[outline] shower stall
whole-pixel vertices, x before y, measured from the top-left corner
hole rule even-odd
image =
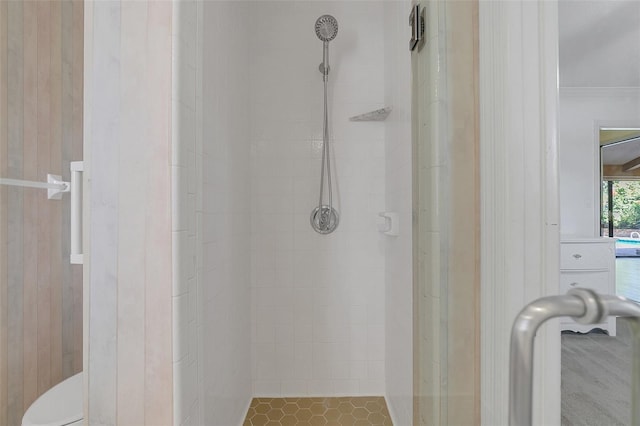
[[[449,265],[450,248],[465,240],[458,253],[474,253],[474,222],[465,217],[478,207],[467,195],[476,172],[470,149],[450,156],[448,142],[452,136],[474,143],[468,126],[449,128],[448,77],[444,51],[455,41],[446,39],[448,18],[456,24],[471,18],[437,2],[425,3],[421,13],[428,29],[425,42],[412,54],[408,48],[410,3],[406,2],[264,2],[184,2],[176,25],[186,61],[173,65],[185,96],[176,115],[197,129],[193,135],[188,125],[173,142],[187,145],[186,182],[192,182],[182,206],[194,225],[178,257],[196,261],[190,282],[180,299],[194,311],[173,332],[191,339],[173,371],[187,379],[175,393],[176,424],[193,419],[205,424],[236,424],[244,419],[251,398],[285,398],[384,396],[395,425],[453,421],[469,424],[477,414],[472,403],[478,385],[477,346],[450,354],[450,342],[472,334],[474,325],[457,321],[447,307],[454,303],[474,313],[476,297],[473,291],[448,294],[451,279],[470,289],[477,281],[476,268]],[[455,63],[461,79],[473,81],[472,63]],[[455,398],[447,399],[448,386],[442,377],[449,377]],[[250,32],[234,31],[239,21],[245,22]]]
[[[386,396],[397,425],[410,424],[413,414],[412,331],[410,57],[404,37],[408,4],[388,2],[205,2],[183,5],[181,30],[185,39],[200,40],[185,58],[194,58],[194,67],[177,70],[193,73],[185,90],[195,93],[193,108],[180,107],[183,118],[191,111],[196,124],[193,153],[195,166],[184,171],[193,174],[196,239],[186,252],[197,260],[193,290],[198,294],[195,319],[180,323],[198,351],[177,363],[180,374],[197,378],[199,393],[176,393],[182,419],[199,418],[203,424],[236,424],[244,419],[251,398]],[[384,222],[379,212],[396,212],[403,232],[395,238],[379,231]],[[385,121],[349,121],[354,117],[391,106],[392,112]],[[239,20],[245,21],[252,31],[229,38]]]

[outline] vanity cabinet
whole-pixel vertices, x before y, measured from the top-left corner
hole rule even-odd
[[[566,294],[568,290],[578,287],[592,289],[601,294],[615,295],[615,238],[594,238],[592,239],[569,239],[561,241],[560,268],[560,294]],[[562,317],[561,322],[561,329],[585,333],[594,328],[601,328],[608,331],[611,336],[616,336],[616,317],[610,317],[604,322],[600,324],[585,325],[579,324],[568,317]]]

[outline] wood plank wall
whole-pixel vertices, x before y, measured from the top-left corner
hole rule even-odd
[[[0,187],[0,425],[19,425],[24,412],[38,396],[62,380],[82,370],[82,267],[69,265],[69,196],[60,201],[47,200],[45,190]],[[69,180],[69,161],[82,159],[83,97],[83,2],[79,0],[0,2],[0,177],[45,181],[47,173],[62,175],[65,180]]]
[[[90,180],[90,187],[85,193],[85,219],[89,223],[85,256],[86,298],[86,343],[85,364],[91,380],[86,381],[86,422],[92,426],[129,425],[173,425],[172,248],[171,170],[172,150],[172,2],[122,0],[87,2],[85,10],[86,63],[85,181]]]

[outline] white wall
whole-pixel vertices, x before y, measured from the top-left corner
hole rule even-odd
[[[241,2],[207,2],[179,1],[173,3],[173,160],[172,165],[173,183],[174,341],[174,425],[233,425],[241,423],[251,398],[249,257],[250,245],[249,175],[248,86],[248,54],[243,32],[232,38],[227,35],[235,32],[237,24],[248,12],[248,4]]]
[[[558,2],[559,36],[559,47],[560,87],[640,87],[640,51],[638,47],[640,40],[640,3],[635,1],[623,1],[563,0]]]
[[[171,137],[171,48],[172,8],[169,2],[141,1],[85,2],[85,80],[84,127],[85,181],[84,219],[87,226],[83,247],[87,249],[84,267],[84,353],[85,361],[86,423],[93,425],[136,424],[171,425],[173,420],[172,294]]]
[[[251,239],[253,378],[253,390],[255,396],[308,395],[384,395],[385,343],[385,273],[384,238],[377,232],[378,212],[385,210],[385,142],[384,123],[356,123],[348,121],[348,117],[383,107],[385,102],[383,8],[382,2],[259,2],[252,5],[250,25],[252,34],[249,49],[251,53],[251,188],[252,210]],[[322,44],[314,33],[314,21],[324,13],[335,15],[339,23],[339,33],[330,46],[330,115],[333,139],[332,165],[337,176],[334,196],[340,216],[340,225],[334,233],[326,235],[315,234],[309,223],[310,214],[318,201],[322,131],[322,78],[317,66],[322,60]]]
[[[411,135],[411,85],[410,56],[407,46],[407,34],[406,15],[410,7],[409,2],[385,2],[384,7],[385,55],[385,104],[394,108],[385,123],[386,155],[386,210],[399,213],[400,234],[396,237],[385,237],[386,259],[385,265],[386,361],[386,398],[394,423],[398,425],[413,425],[413,314],[412,218],[412,158]]]
[[[480,174],[481,230],[481,325],[481,418],[483,424],[496,425],[508,424],[508,399],[509,328],[520,309],[535,298],[558,293],[559,267],[559,210],[557,206],[556,127],[557,109],[557,2],[505,1],[479,3],[479,44]],[[556,425],[560,423],[560,335],[557,322],[550,321],[537,332],[534,375],[533,424]]]
[[[559,75],[560,79],[559,142],[560,195],[561,205],[561,234],[565,237],[591,237],[599,235],[599,177],[600,173],[598,127],[640,127],[640,51],[637,47],[640,39],[640,2],[626,2],[561,1],[558,6],[559,34]]]
[[[560,93],[559,124],[559,154],[561,217],[561,234],[565,237],[591,237],[599,235],[599,206],[599,152],[597,132],[600,126],[640,127],[640,88],[561,88]]]
[[[198,303],[198,294],[202,283],[196,273],[196,264],[201,238],[198,238],[196,212],[201,204],[202,189],[197,178],[201,168],[196,160],[202,149],[202,133],[195,130],[201,128],[202,90],[201,44],[202,36],[202,2],[177,1],[173,3],[172,38],[173,51],[172,60],[172,188],[173,292],[173,327],[174,425],[202,424],[202,406],[198,383],[202,364],[199,348],[202,337],[198,332],[202,330],[202,318]]]
[[[205,425],[232,425],[241,423],[251,398],[251,356],[250,335],[251,302],[250,283],[250,231],[249,88],[249,60],[248,37],[255,35],[243,30],[242,22],[247,22],[250,5],[244,2],[204,2],[203,31],[203,117],[203,132],[201,160],[202,201],[198,214],[202,253],[198,263],[198,280],[201,285],[199,296],[202,312],[202,326],[197,332],[202,346],[202,369],[200,373]]]

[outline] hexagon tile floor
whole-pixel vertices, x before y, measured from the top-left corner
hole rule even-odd
[[[330,398],[254,398],[249,409],[243,426],[393,426],[385,401],[383,397],[332,397]]]

